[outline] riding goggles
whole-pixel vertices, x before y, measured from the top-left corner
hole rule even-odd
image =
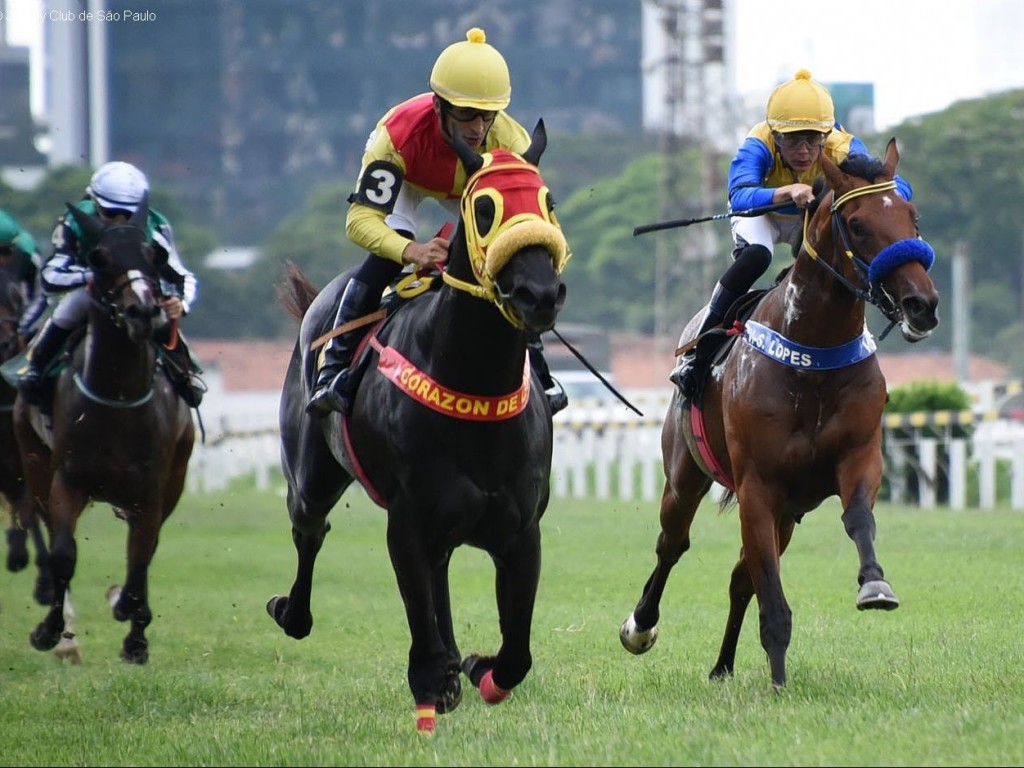
[[[773,134],[775,142],[783,149],[792,150],[805,146],[810,149],[819,149],[825,144],[829,134],[815,131],[800,131],[802,132],[780,133],[776,132]]]

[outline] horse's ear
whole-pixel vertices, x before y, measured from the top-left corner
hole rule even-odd
[[[66,202],[65,204],[69,212],[87,237],[95,241],[103,230],[102,223],[96,218],[86,213],[70,202]]]
[[[891,179],[895,177],[896,170],[899,160],[899,153],[895,137],[891,137],[887,144],[884,162],[885,174],[887,178]]]
[[[467,179],[483,166],[483,158],[478,154],[466,143],[457,127],[452,133],[450,144],[465,168]]]
[[[538,120],[533,132],[530,145],[523,154],[523,158],[533,165],[538,166],[540,158],[546,148],[547,140],[546,129],[542,118]]]
[[[823,151],[819,153],[819,159],[826,182],[831,189],[837,189],[841,184],[844,174],[834,162]]]
[[[145,231],[149,215],[148,191],[143,194],[142,200],[129,220],[129,224],[137,226]]]

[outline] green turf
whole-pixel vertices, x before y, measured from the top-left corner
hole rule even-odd
[[[556,499],[544,520],[544,563],[533,630],[534,668],[505,704],[488,707],[468,684],[461,707],[440,718],[434,738],[416,735],[412,697],[405,682],[408,630],[385,547],[385,514],[353,490],[335,511],[313,584],[314,630],[304,641],[287,638],[264,612],[267,598],[290,588],[295,561],[281,486],[259,493],[241,483],[223,494],[187,496],[165,526],[151,574],[150,664],[140,668],[117,658],[126,627],[113,620],[103,593],[108,584],[123,580],[124,526],[104,504],[89,509],[81,519],[74,605],[84,664],[75,667],[30,648],[28,635],[45,611],[30,601],[31,574],[0,574],[0,764],[21,766],[522,765],[882,766],[1024,765],[1024,514],[1011,511],[929,511],[883,506],[877,510],[879,559],[903,605],[892,613],[855,610],[857,559],[833,500],[805,518],[783,560],[783,581],[794,616],[786,692],[773,694],[752,606],[740,640],[733,680],[709,682],[727,612],[727,583],[739,546],[737,512],[721,515],[710,502],[694,522],[692,548],[675,569],[662,602],[661,638],[649,653],[637,658],[623,651],[617,635],[654,563],[658,509],[646,503]],[[499,642],[490,559],[478,550],[460,549],[452,562],[454,623],[463,653],[494,653]]]

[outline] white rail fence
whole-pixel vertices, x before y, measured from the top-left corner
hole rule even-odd
[[[1001,504],[1024,511],[1024,424],[966,412],[888,416],[885,429],[886,473],[881,499],[920,507],[991,508]],[[551,484],[553,497],[582,497],[654,502],[661,497],[662,481],[660,434],[670,395],[669,391],[630,395],[630,400],[646,415],[639,417],[619,402],[578,403],[556,416]],[[280,476],[280,457],[276,398],[263,397],[258,404],[232,398],[232,402],[203,403],[205,443],[197,440],[189,470],[188,487],[193,493],[223,490],[234,478],[253,476],[258,488],[265,489]]]

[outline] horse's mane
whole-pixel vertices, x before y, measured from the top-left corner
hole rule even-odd
[[[856,176],[867,181],[873,181],[884,173],[884,165],[881,159],[867,153],[855,153],[847,156],[838,166],[841,171],[849,175]],[[812,217],[828,189],[827,183],[824,176],[818,176],[814,181],[812,188],[814,199],[808,207],[808,215]]]

